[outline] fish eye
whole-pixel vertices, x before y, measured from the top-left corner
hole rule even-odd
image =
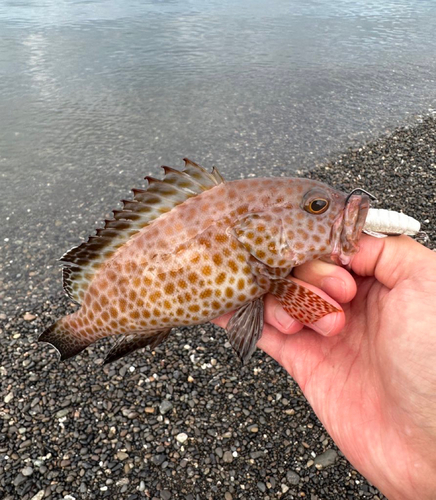
[[[316,199],[312,200],[305,204],[304,208],[307,212],[318,215],[323,213],[328,209],[329,205],[329,201],[325,199],[321,198]]]

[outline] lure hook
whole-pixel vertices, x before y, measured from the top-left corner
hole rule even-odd
[[[369,196],[372,200],[377,201],[378,201],[376,197],[364,189],[360,188],[355,188],[349,193],[345,201],[345,204],[347,204],[354,193],[359,192],[363,193]]]

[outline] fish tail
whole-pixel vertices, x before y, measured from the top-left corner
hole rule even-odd
[[[68,320],[69,316],[66,317],[62,318],[48,328],[39,336],[38,341],[41,342],[46,342],[52,345],[59,352],[61,361],[73,357],[79,353],[93,342],[79,331],[73,328]]]

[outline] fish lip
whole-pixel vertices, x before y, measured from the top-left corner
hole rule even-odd
[[[351,194],[347,198],[343,209],[333,223],[330,237],[332,245],[332,251],[331,258],[335,263],[345,265],[349,264],[353,255],[359,250],[358,242],[362,233],[369,208],[370,208],[370,199],[368,195],[364,194],[359,195]]]

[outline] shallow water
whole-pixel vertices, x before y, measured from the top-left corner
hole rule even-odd
[[[335,151],[358,143],[414,116],[436,108],[436,5],[435,1],[319,0],[219,1],[62,0],[0,0],[0,220],[6,223],[0,242],[33,232],[35,251],[46,251],[48,260],[65,248],[66,241],[76,242],[108,210],[116,207],[115,201],[132,187],[161,164],[182,165],[181,158],[186,156],[210,168],[215,163],[227,178],[243,175],[277,175],[310,165]]]

